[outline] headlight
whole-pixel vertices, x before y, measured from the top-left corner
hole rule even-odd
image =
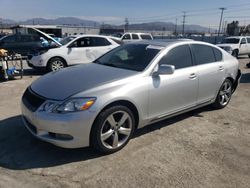
[[[54,102],[48,101],[44,103],[39,109],[39,111],[48,112],[53,112],[54,109],[58,104]]]
[[[43,50],[39,51],[33,54],[33,56],[38,56],[43,54],[47,52],[49,50]]]
[[[56,108],[55,111],[64,113],[67,112],[72,112],[83,111],[89,109],[94,103],[96,99],[97,98],[74,98],[70,99],[65,102],[61,105]]]

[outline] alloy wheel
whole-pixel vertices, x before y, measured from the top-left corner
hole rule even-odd
[[[101,129],[101,136],[100,134],[101,141],[103,145],[104,146],[109,149],[116,149],[124,145],[129,138],[132,132],[132,120],[130,116],[127,112],[123,111],[116,111],[108,116],[104,122]]]
[[[64,68],[64,62],[63,62],[60,60],[55,60],[57,61],[53,61],[51,64],[51,69],[52,71],[56,71],[61,69]]]
[[[232,86],[230,82],[224,82],[223,86],[221,88],[219,95],[219,101],[222,106],[223,106],[227,105],[230,100],[232,93]]]

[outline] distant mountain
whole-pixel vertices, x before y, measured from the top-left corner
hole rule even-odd
[[[71,17],[62,17],[54,19],[49,19],[39,18],[29,19],[25,21],[16,22],[16,21],[8,19],[4,19],[0,20],[3,24],[9,24],[14,25],[12,24],[35,25],[61,25],[82,26],[91,26],[98,27],[102,25],[98,22],[89,20],[84,20],[79,18]],[[130,30],[138,30],[153,31],[151,30],[158,31],[164,31],[162,30],[169,31],[174,31],[175,29],[175,24],[170,22],[149,22],[151,23],[146,23],[130,24],[129,27]],[[199,25],[185,25],[185,32],[208,32],[209,28],[204,27]],[[105,25],[105,28],[112,28],[123,29],[125,25],[118,25],[120,26],[114,25]],[[182,31],[182,25],[178,25],[177,27],[177,31],[180,32]],[[211,29],[209,30],[212,32],[215,30]]]
[[[170,22],[152,22],[148,23],[132,24],[129,25],[129,29],[134,30],[146,30],[153,31],[151,30],[160,31],[164,31],[162,30],[169,31],[174,31],[175,29],[175,24]],[[185,31],[188,32],[208,32],[209,28],[204,27],[199,25],[185,25]],[[178,25],[177,27],[177,31],[179,32],[182,31],[182,25]],[[117,27],[120,28],[124,28],[124,25],[121,25]],[[215,30],[210,29],[211,32]]]

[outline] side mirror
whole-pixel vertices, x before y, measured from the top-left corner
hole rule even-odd
[[[158,70],[153,73],[153,76],[165,75],[169,75],[174,73],[175,69],[175,66],[172,65],[162,64],[158,66]]]

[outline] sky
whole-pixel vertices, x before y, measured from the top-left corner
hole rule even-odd
[[[115,25],[123,24],[126,17],[127,17],[130,23],[137,23],[157,21],[176,22],[180,25],[183,20],[183,11],[186,11],[186,20],[187,24],[196,24],[208,27],[215,28],[218,26],[221,12],[218,8],[222,7],[226,8],[223,20],[229,22],[233,20],[239,20],[242,25],[250,23],[250,0],[191,0],[119,0],[89,0],[91,1],[83,0],[0,0],[0,18],[11,19],[18,21],[34,18],[46,18],[69,17],[74,17],[112,24],[117,24]]]

